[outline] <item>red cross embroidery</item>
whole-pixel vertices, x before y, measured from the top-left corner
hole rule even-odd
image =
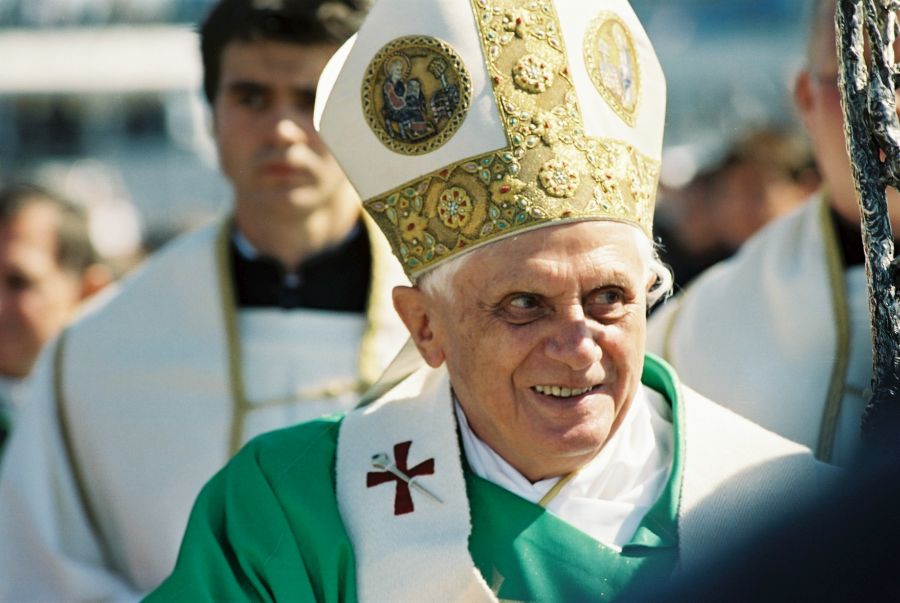
[[[400,515],[415,511],[411,495],[409,484],[398,476],[388,471],[367,472],[367,487],[376,486],[393,481],[397,483],[394,504],[394,515]],[[434,459],[428,459],[411,468],[407,467],[409,450],[413,441],[406,441],[394,445],[394,456],[396,468],[411,479],[418,476],[434,474]]]

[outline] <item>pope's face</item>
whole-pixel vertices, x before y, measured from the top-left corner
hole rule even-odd
[[[475,433],[530,480],[568,473],[594,457],[619,425],[639,385],[643,363],[649,271],[638,250],[636,236],[644,236],[631,226],[608,222],[587,222],[540,229],[484,248],[454,276],[455,301],[426,295],[436,357],[445,359],[455,393]]]

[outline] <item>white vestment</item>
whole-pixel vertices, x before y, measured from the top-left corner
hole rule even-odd
[[[354,546],[357,592],[360,601],[497,601],[474,563],[468,549],[471,521],[448,373],[443,369],[421,368],[369,406],[355,410],[344,419],[337,439],[336,486],[341,517]],[[678,384],[676,376],[668,377],[678,392],[679,412],[683,412],[684,441],[683,476],[678,515],[679,567],[686,571],[702,565],[720,550],[725,550],[782,513],[802,505],[829,485],[833,471],[816,461],[806,448],[767,431]],[[389,452],[397,442],[413,442],[416,457],[409,462],[433,458],[434,473],[422,477],[419,483],[440,498],[440,502],[415,491],[416,511],[396,520],[392,489],[368,488],[367,473],[373,469],[370,460],[380,453]]]
[[[789,215],[767,226],[744,245],[736,256],[709,269],[682,294],[668,301],[648,322],[648,350],[666,358],[687,385],[766,428],[813,449],[821,459],[844,467],[855,455],[861,442],[860,423],[871,378],[872,355],[865,273],[862,265],[844,269],[826,201],[819,194]]]
[[[373,381],[406,339],[406,331],[391,307],[391,288],[406,281],[380,234],[371,230],[372,278],[367,315],[313,310],[236,309],[227,259],[228,220],[223,220],[174,241],[108,294],[95,302],[42,356],[33,380],[31,394],[17,420],[0,479],[0,601],[131,600],[141,597],[171,573],[193,501],[200,489],[240,445],[256,434],[352,407],[362,389]]]
[[[27,378],[13,378],[0,376],[0,412],[12,422],[14,421],[16,414],[22,408],[23,400],[27,397],[28,383]]]

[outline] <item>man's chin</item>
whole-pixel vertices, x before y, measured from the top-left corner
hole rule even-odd
[[[286,186],[282,187],[274,187],[267,190],[263,195],[268,205],[274,208],[277,207],[281,208],[308,211],[324,204],[325,199],[321,192],[316,188],[312,186]]]

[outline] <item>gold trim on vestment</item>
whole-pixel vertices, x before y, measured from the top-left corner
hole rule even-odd
[[[250,405],[246,398],[239,336],[237,324],[237,314],[234,281],[229,262],[229,244],[234,226],[234,217],[222,221],[215,243],[215,259],[220,303],[226,340],[227,368],[232,405],[232,417],[229,441],[228,456],[235,454],[243,444],[243,436],[246,413],[250,411]]]
[[[350,380],[334,380],[321,386],[305,387],[278,397],[252,402],[247,397],[243,369],[240,336],[237,323],[236,295],[229,260],[230,238],[235,227],[233,219],[224,220],[216,238],[215,247],[216,270],[226,342],[227,367],[231,397],[232,417],[229,439],[229,457],[237,452],[243,444],[246,415],[252,411],[281,406],[305,401],[334,399],[348,393],[362,394],[377,378],[379,373],[377,357],[379,350],[377,334],[383,327],[381,317],[384,310],[379,292],[388,277],[385,269],[387,261],[395,261],[378,248],[375,237],[380,236],[370,225],[366,224],[372,257],[372,265],[366,312],[366,325],[358,350],[357,362],[358,378]]]
[[[93,533],[97,535],[98,545],[107,564],[113,567],[117,566],[115,559],[110,550],[99,520],[90,501],[84,473],[78,460],[74,443],[69,427],[70,423],[67,399],[64,392],[64,352],[70,328],[66,327],[58,335],[53,353],[52,366],[53,388],[57,419],[65,455],[69,463],[74,484],[85,518]]]
[[[835,338],[834,360],[820,429],[820,433],[815,455],[817,459],[827,462],[831,460],[837,424],[840,414],[844,396],[849,363],[850,334],[849,313],[845,275],[845,268],[830,210],[827,193],[820,196],[819,221],[823,237],[828,280],[830,287],[831,301],[834,314]]]
[[[385,351],[381,349],[378,334],[385,331],[386,326],[383,318],[393,311],[393,307],[386,308],[385,304],[391,299],[390,295],[385,296],[385,292],[391,285],[390,276],[396,266],[395,261],[376,224],[366,213],[362,211],[363,223],[367,232],[371,254],[371,267],[366,309],[366,327],[359,346],[358,371],[359,379],[356,384],[355,391],[361,394],[377,381],[382,372],[382,363],[378,359]]]
[[[560,492],[579,472],[581,468],[579,468],[561,477],[554,485],[537,503],[540,507],[545,508],[555,499]]]

